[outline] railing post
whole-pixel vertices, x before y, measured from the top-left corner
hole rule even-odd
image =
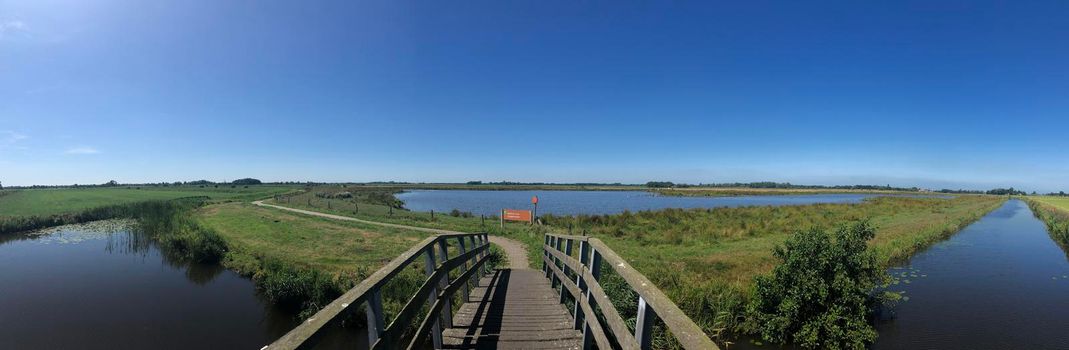
[[[483,245],[482,243],[481,234],[474,234],[476,235],[469,236],[472,244],[473,249],[479,249]],[[480,280],[483,276],[481,267],[472,277],[472,288],[477,288],[480,284]],[[488,248],[481,251],[473,257],[474,261],[473,264],[477,264],[480,259],[488,252],[489,246]]]
[[[554,242],[554,247],[556,251],[561,252],[562,250],[563,239],[559,237],[555,237]],[[560,284],[562,289],[564,289],[563,284],[559,277],[554,274],[554,281],[558,284]],[[554,262],[557,267],[559,267],[562,265],[560,259],[554,258]]]
[[[579,242],[579,260],[582,270],[576,272],[576,285],[578,286],[580,294],[579,298],[583,298],[588,288],[586,280],[583,277],[585,271],[589,271],[589,267],[587,266],[589,245],[587,241],[583,240]],[[582,327],[585,323],[585,316],[579,300],[576,300],[573,312],[573,328],[577,330],[582,330]]]
[[[635,336],[638,343],[639,343],[640,349],[649,350],[651,346],[653,321],[656,317],[656,313],[641,295],[638,302],[637,319],[635,330]]]
[[[451,306],[452,298],[449,296],[443,296],[443,306],[441,314],[442,320],[442,324],[444,328],[452,328],[452,316],[451,314],[452,310]],[[447,238],[443,238],[439,240],[439,244],[441,259],[443,263],[449,260],[447,246]],[[443,291],[449,286],[449,271],[446,271],[439,282],[439,291]]]
[[[365,308],[368,327],[367,330],[368,341],[369,346],[373,346],[377,342],[384,332],[384,321],[381,290],[377,287],[371,291],[366,303],[366,308]]]
[[[481,236],[484,244],[490,244],[488,233],[482,233]],[[488,265],[484,264],[484,271],[487,275],[488,274],[492,272],[492,268]],[[482,254],[485,256],[490,254],[489,251],[489,247],[487,247],[488,249]]]
[[[565,255],[570,257],[572,252],[573,243],[573,239],[565,239],[565,252],[564,250]],[[564,304],[567,294],[567,288],[564,287],[562,282],[562,287],[560,291],[560,303]],[[563,268],[562,270],[565,278],[569,277],[568,276],[569,269],[567,264],[563,264]]]
[[[435,248],[432,243],[426,250],[425,271],[428,278],[429,278],[434,274],[438,260],[435,257]],[[440,320],[435,320],[432,329],[432,341],[435,349],[442,349],[442,332]],[[438,292],[438,288],[432,288],[431,292],[428,298],[428,307],[433,306],[437,300]]]
[[[601,262],[602,258],[599,252],[591,246],[590,253],[589,266],[592,278],[594,279],[593,283],[597,283],[600,279]],[[593,336],[591,327],[587,324],[583,329],[583,349],[585,350],[592,349],[593,343]],[[589,288],[586,292],[587,303],[590,304],[593,302],[593,297]],[[610,306],[601,306],[604,307],[612,307]]]
[[[458,240],[459,246],[460,252],[459,250],[459,255],[464,255],[467,251],[465,240],[465,237],[459,237]],[[462,294],[464,302],[470,301],[469,296],[468,283],[470,280],[466,282],[465,281],[465,285],[462,289]],[[465,260],[463,264],[463,271],[466,272],[468,268],[469,264],[469,260]]]
[[[544,257],[548,257],[549,253],[547,252],[545,247],[549,245],[551,237],[547,234],[544,237],[543,252],[542,252]],[[542,269],[546,278],[550,277],[549,273],[550,269],[549,269],[547,264],[544,258],[542,264]]]

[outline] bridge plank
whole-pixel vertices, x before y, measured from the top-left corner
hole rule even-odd
[[[497,271],[481,280],[480,287],[473,289],[468,300],[454,316],[454,326],[443,333],[443,346],[448,349],[581,349],[582,334],[573,328],[571,315],[559,302],[559,294],[551,288],[549,282],[540,271],[530,270],[506,269]]]

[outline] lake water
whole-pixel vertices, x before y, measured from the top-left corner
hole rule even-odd
[[[1018,200],[1012,200],[947,240],[912,258],[909,263],[891,270],[903,281],[891,290],[904,291],[909,300],[895,308],[895,318],[878,323],[879,337],[873,349],[1069,349],[1069,259],[1049,236],[1043,223],[1035,218],[1025,203]]]
[[[98,223],[94,225],[66,226],[45,234],[15,234],[0,236],[0,349],[258,349],[280,337],[299,323],[292,312],[274,307],[258,296],[252,281],[216,264],[182,264],[170,259],[151,243],[123,228],[106,227]],[[366,343],[366,337],[360,332],[339,330],[328,336],[326,348],[347,341]]]
[[[447,212],[454,209],[470,212],[476,215],[498,215],[502,209],[532,209],[531,200],[532,196],[539,196],[538,212],[563,215],[574,214],[613,214],[625,211],[655,210],[669,208],[701,208],[782,205],[798,205],[822,203],[856,203],[876,195],[870,194],[838,194],[696,197],[664,196],[644,191],[490,191],[468,190],[412,190],[396,195],[397,198],[405,202],[405,208],[415,211],[426,211]]]

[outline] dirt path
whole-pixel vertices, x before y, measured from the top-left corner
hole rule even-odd
[[[437,234],[448,234],[463,233],[463,232],[386,223],[355,218],[307,210],[293,208],[263,203],[263,200],[251,202],[255,205],[272,208],[309,215],[339,220],[356,222],[373,225],[413,230]],[[503,252],[507,255],[509,262],[509,268],[514,269],[528,269],[528,264],[527,249],[521,242],[511,239],[503,237],[490,235],[489,238],[490,242],[500,247]]]

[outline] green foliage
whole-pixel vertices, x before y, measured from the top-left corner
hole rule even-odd
[[[343,291],[330,276],[314,269],[303,269],[275,260],[265,261],[262,269],[253,276],[258,287],[269,300],[285,307],[297,308],[302,311],[302,317],[309,316],[339,296]]]
[[[231,182],[231,184],[236,185],[258,185],[262,184],[261,180],[260,180],[253,178],[244,178],[236,180],[235,180]]]
[[[646,187],[651,188],[671,188],[676,186],[673,182],[661,181],[651,181],[646,183]]]
[[[794,343],[804,348],[837,349],[864,349],[866,345],[874,341],[877,335],[868,318],[875,300],[872,293],[875,287],[888,279],[872,251],[867,250],[867,241],[875,237],[875,230],[865,222],[848,226],[844,226],[832,233],[817,229],[797,233],[774,251],[774,256],[781,262],[769,276],[759,276],[755,278],[753,297],[747,309],[749,318],[748,325],[754,328],[765,341],[779,344]]]
[[[986,191],[986,194],[993,195],[1028,195],[1023,191],[1017,190],[1012,187],[1007,189],[1005,188],[997,188],[990,190]]]

